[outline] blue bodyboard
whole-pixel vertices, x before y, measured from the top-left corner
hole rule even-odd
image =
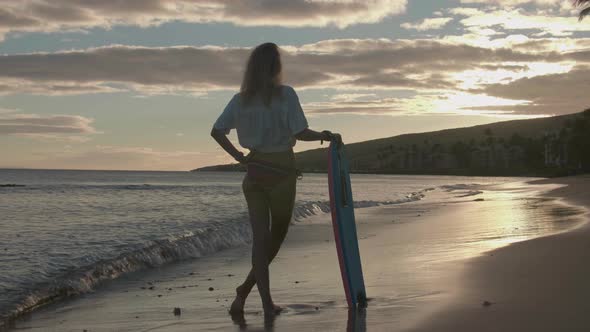
[[[329,190],[331,207],[332,221],[341,274],[348,304],[350,308],[357,307],[366,307],[366,295],[355,222],[354,208],[349,171],[348,162],[345,156],[344,145],[332,142],[329,148],[328,164]]]

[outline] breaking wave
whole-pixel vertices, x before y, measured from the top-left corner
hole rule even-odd
[[[303,220],[311,216],[330,212],[330,201],[309,201],[298,205],[294,208],[293,219],[298,222]],[[425,197],[427,192],[434,190],[436,188],[428,188],[415,192],[409,193],[404,197],[396,200],[384,201],[369,201],[371,200],[354,201],[354,208],[363,208],[406,203],[421,200]]]
[[[26,290],[26,294],[19,303],[0,316],[0,330],[16,318],[41,306],[67,298],[89,292],[102,282],[114,279],[127,273],[160,266],[174,262],[206,256],[221,250],[248,244],[251,238],[251,230],[245,214],[241,219],[228,222],[217,222],[203,228],[175,237],[151,241],[143,248],[134,250],[129,248],[118,256],[114,258],[100,260],[90,265],[71,268],[69,272],[42,284],[33,285]],[[330,212],[330,201],[308,201],[297,204],[293,213],[293,222],[303,221],[307,217]],[[399,199],[388,201],[354,201],[355,208],[363,208],[406,203],[423,199],[428,191],[434,190],[434,187],[410,193]],[[153,189],[154,186],[139,185],[137,186],[125,186],[125,189]]]
[[[251,237],[250,225],[244,220],[208,227],[180,236],[154,241],[142,249],[126,252],[113,259],[102,260],[88,266],[73,268],[67,273],[46,284],[32,287],[30,293],[15,307],[2,318],[6,324],[13,319],[46,304],[91,291],[101,282],[114,279],[124,274],[144,269],[161,266],[165,264],[204,256],[225,249],[241,245],[247,244]]]

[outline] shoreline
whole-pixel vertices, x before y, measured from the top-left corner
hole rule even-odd
[[[112,281],[105,282],[98,291],[58,303],[48,305],[24,316],[11,327],[16,330],[39,331],[113,331],[155,330],[160,331],[218,330],[238,329],[227,312],[234,295],[234,289],[250,267],[249,249],[241,247],[225,250],[214,255],[191,261],[175,263],[159,268],[135,272]],[[343,291],[333,237],[333,229],[326,215],[312,216],[291,229],[285,244],[275,262],[271,265],[273,296],[285,310],[276,320],[276,331],[299,331],[302,325],[309,331],[324,331],[341,330],[351,323],[367,326],[366,317],[349,316]],[[428,211],[418,201],[384,208],[397,211],[395,222],[383,219],[383,214],[373,212],[382,207],[362,209],[356,215],[364,220],[358,223],[358,233],[361,250],[371,251],[382,256],[381,250],[368,247],[368,243],[386,246],[389,240],[387,234],[397,227],[397,223],[413,222],[420,219],[418,215],[434,217],[434,208]],[[385,298],[379,295],[390,291],[390,285],[383,286],[367,283],[370,301],[380,322],[391,308],[399,308],[410,315],[421,314],[411,309],[418,303],[428,305],[434,299],[445,295],[435,290],[421,291],[417,293],[413,290],[399,291]],[[257,331],[264,325],[257,292],[255,288],[247,301],[245,317],[248,322],[247,329]],[[366,270],[381,269],[381,260],[368,261],[364,264]],[[176,317],[171,314],[174,307],[182,308],[182,316]],[[305,269],[293,269],[294,264],[298,264]]]
[[[349,316],[342,293],[338,270],[330,224],[326,224],[327,215],[314,216],[291,229],[285,247],[273,265],[273,290],[280,304],[285,304],[287,312],[278,317],[278,330],[297,330],[296,326],[305,326],[310,330],[341,330],[349,324],[379,330],[389,330],[393,323],[397,330],[411,329],[454,298],[457,291],[450,286],[462,277],[465,258],[449,257],[458,254],[472,255],[468,252],[440,252],[433,256],[426,251],[427,260],[409,255],[410,262],[389,261],[389,257],[400,251],[425,250],[423,245],[403,242],[405,237],[436,248],[444,235],[432,230],[445,228],[444,219],[462,218],[478,212],[483,205],[469,196],[457,202],[439,202],[434,205],[421,201],[397,205],[357,210],[359,241],[367,283],[367,293],[371,299],[366,317]],[[107,283],[97,292],[44,307],[15,323],[17,329],[36,330],[74,331],[88,328],[92,331],[114,330],[130,331],[147,329],[181,331],[198,328],[208,329],[231,328],[231,323],[224,308],[233,299],[233,290],[249,267],[248,250],[233,248],[209,257],[135,273]],[[246,319],[256,327],[261,319],[257,301],[258,294],[254,291],[247,306]],[[171,309],[177,306],[182,307],[183,317],[171,317]],[[292,270],[294,263],[304,267],[306,271]],[[555,183],[554,179],[534,181],[543,184]],[[489,252],[479,247],[473,250],[480,254]],[[420,267],[427,272],[417,275],[414,270]],[[512,246],[492,244],[501,250]],[[104,317],[114,316],[115,322],[107,322]],[[408,281],[418,283],[419,287],[405,285]],[[398,224],[408,224],[411,228],[399,228]],[[497,204],[487,198],[485,204]],[[445,264],[438,264],[437,260],[450,261]],[[438,324],[435,328],[423,331],[438,331]],[[416,240],[413,236],[422,233]]]
[[[396,170],[396,172],[384,172],[364,171],[352,170],[348,173],[355,175],[380,175],[403,176],[446,176],[469,177],[502,177],[525,178],[542,178],[553,179],[580,176],[576,174],[569,174],[567,170],[541,170],[537,172],[519,173],[485,171],[485,169],[475,169],[462,172],[457,169],[452,169],[448,171],[443,170],[428,172],[419,171],[415,172],[410,170],[405,171]],[[242,168],[240,164],[230,164],[226,165],[221,165],[207,166],[200,168],[189,170],[190,173],[245,173],[245,168]],[[327,174],[327,170],[308,170],[302,169],[303,174]]]
[[[590,295],[590,286],[587,281],[590,276],[590,220],[590,175],[533,181],[529,184],[559,184],[565,186],[543,193],[544,197],[555,197],[571,205],[584,208],[583,222],[567,231],[543,236],[515,243],[490,251],[465,262],[465,271],[461,276],[462,288],[455,288],[452,299],[415,327],[407,330],[412,332],[429,331],[587,331],[590,324],[590,318],[587,314],[587,300]]]
[[[407,171],[385,172],[363,171],[351,171],[350,174],[359,175],[366,175],[417,176],[446,176],[469,177],[500,177],[527,178],[537,178],[541,177],[551,179],[556,179],[580,176],[576,174],[569,174],[567,170],[547,170],[535,172],[530,172],[525,174],[521,173],[498,172],[488,171],[488,172],[477,169],[470,171],[461,172],[455,169],[449,171],[417,172]],[[229,164],[227,165],[216,165],[187,170],[153,170],[101,169],[65,169],[57,168],[53,169],[35,168],[0,168],[0,171],[55,171],[94,172],[142,172],[165,173],[245,173],[245,169],[222,169],[225,168],[238,168],[240,164]],[[303,174],[327,174],[327,170],[303,170]],[[224,168],[216,169],[209,169],[221,166]]]

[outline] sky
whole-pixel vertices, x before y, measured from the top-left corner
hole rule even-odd
[[[285,84],[295,88],[312,129],[340,132],[345,143],[515,119],[542,117],[579,112],[590,107],[590,18],[578,23],[576,9],[566,0],[295,0],[100,0],[0,0],[0,168],[163,170],[185,170],[233,161],[209,136],[213,122],[239,88],[248,54],[257,44],[274,41],[281,48]],[[296,152],[320,147],[319,142],[298,142]],[[238,143],[234,130],[229,139]]]

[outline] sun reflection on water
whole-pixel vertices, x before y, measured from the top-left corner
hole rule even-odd
[[[481,200],[477,202],[464,200],[455,202],[462,216],[456,220],[462,231],[452,240],[455,245],[448,249],[446,258],[452,260],[476,256],[484,252],[514,243],[571,229],[582,222],[581,215],[585,212],[580,208],[569,205],[555,198],[539,196],[539,192],[558,188],[559,186],[548,187],[544,186],[538,190],[529,184],[505,184],[491,190],[487,190],[477,197]]]

